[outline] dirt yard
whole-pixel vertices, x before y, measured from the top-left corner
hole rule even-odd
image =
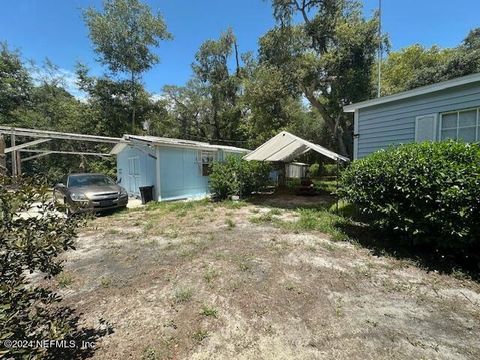
[[[101,318],[112,326],[113,332],[99,339],[94,356],[98,359],[480,359],[480,284],[463,277],[427,272],[408,261],[375,256],[355,243],[331,240],[328,235],[294,226],[300,221],[300,212],[292,209],[297,205],[292,197],[285,208],[278,208],[271,202],[213,204],[206,202],[162,204],[100,217],[92,221],[81,233],[76,250],[65,253],[65,272],[55,279],[55,286],[66,304],[78,309],[84,326],[97,327]]]

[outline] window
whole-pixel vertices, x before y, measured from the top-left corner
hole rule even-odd
[[[429,115],[418,116],[416,119],[415,136],[415,142],[430,141],[436,141],[436,134],[437,114],[431,114]]]
[[[450,139],[459,140],[467,142],[474,142],[480,140],[480,126],[479,115],[480,109],[471,109],[453,112],[445,113],[441,115],[440,132],[440,140],[445,140]]]
[[[200,156],[201,154],[201,175],[204,176],[209,176],[211,172],[211,166],[214,161],[216,157],[216,153],[212,151],[201,151]]]

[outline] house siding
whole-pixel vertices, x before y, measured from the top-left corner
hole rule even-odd
[[[119,184],[127,190],[130,196],[140,196],[139,186],[155,186],[155,197],[158,201],[201,198],[210,194],[209,185],[209,177],[201,175],[201,158],[199,149],[165,146],[152,147],[142,146],[128,146],[117,154],[117,177]],[[224,150],[217,150],[216,161],[224,161],[228,155],[243,156],[243,154]],[[134,171],[130,170],[133,158],[137,159],[137,174],[133,174]]]
[[[389,146],[413,142],[415,138],[415,122],[417,116],[432,114],[437,114],[450,111],[466,109],[480,106],[480,82],[461,86],[384,104],[358,109],[358,117],[356,125],[356,158],[361,158],[371,153]],[[439,126],[439,121],[437,121],[437,131]]]
[[[169,200],[193,198],[198,198],[206,196],[209,192],[208,183],[208,176],[201,176],[201,167],[199,154],[199,150],[186,148],[160,147],[160,173],[161,195],[161,200]]]

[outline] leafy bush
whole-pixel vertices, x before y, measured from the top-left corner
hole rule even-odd
[[[270,165],[268,163],[253,161],[247,161],[235,156],[228,156],[225,162],[217,162],[212,165],[212,171],[210,175],[210,188],[214,197],[221,199],[225,199],[233,195],[244,197],[249,196],[252,192],[261,190],[269,184]]]
[[[310,164],[309,171],[311,177],[317,177],[319,175],[320,169],[320,165],[317,163],[315,163],[311,165]]]
[[[324,164],[321,169],[320,174],[322,176],[337,176],[337,165],[335,164]]]
[[[480,145],[450,141],[433,143],[428,142],[404,145],[377,152],[352,164],[341,176],[340,195],[348,201],[357,204],[364,212],[373,215],[376,223],[387,228],[400,232],[408,240],[418,244],[425,244],[441,249],[464,250],[479,246],[480,220]]]
[[[63,251],[74,248],[74,240],[79,219],[63,217],[57,207],[50,199],[51,195],[46,187],[24,180],[13,187],[8,178],[0,177],[0,329],[1,327],[0,340],[24,340],[31,341],[48,339],[61,340],[71,332],[72,313],[53,305],[61,300],[57,295],[46,289],[35,286],[27,277],[25,273],[41,272],[47,278],[57,275],[62,271],[61,263],[56,257]],[[6,349],[6,356],[18,358],[32,358],[46,350],[30,348]]]

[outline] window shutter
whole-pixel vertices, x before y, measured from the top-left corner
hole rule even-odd
[[[415,138],[415,142],[430,141],[436,141],[436,114],[428,115],[416,117]]]

